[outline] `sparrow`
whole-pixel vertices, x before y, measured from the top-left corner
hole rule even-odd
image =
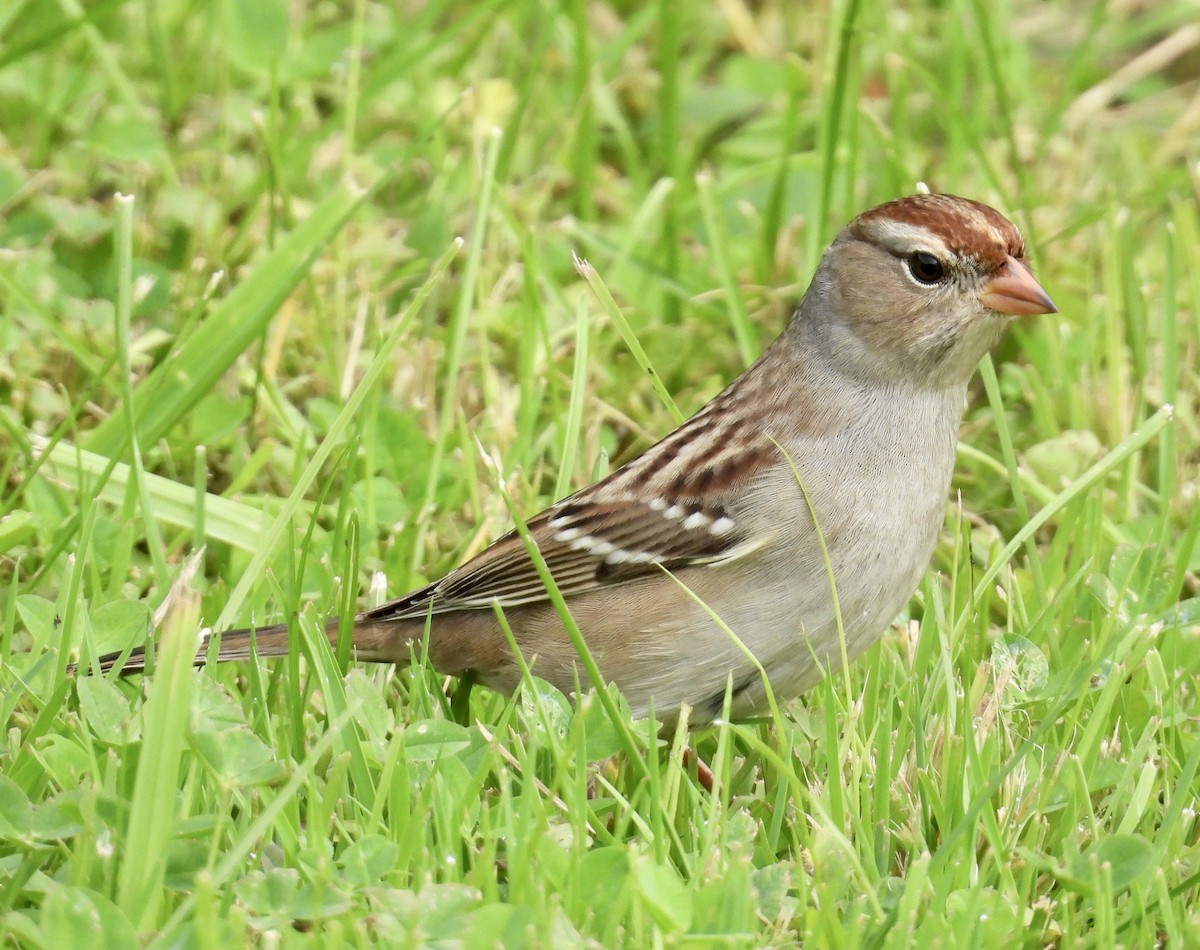
[[[703,408],[639,457],[526,521],[526,527],[606,683],[616,683],[637,718],[651,710],[670,723],[686,703],[694,726],[721,716],[729,690],[734,718],[759,714],[768,702],[764,673],[777,700],[795,697],[874,642],[912,596],[926,568],[943,523],[969,381],[979,362],[1015,317],[1058,312],[1028,267],[1024,243],[1015,225],[987,204],[945,194],[922,194],[897,199],[860,214],[832,241],[788,326],[763,355]],[[354,617],[352,644],[355,659],[405,665],[426,641],[432,667],[511,693],[523,676],[495,612],[498,605],[531,672],[567,694],[589,679],[522,536],[515,529],[441,579]],[[217,659],[283,655],[294,649],[286,625],[224,632]],[[123,669],[140,669],[146,657],[136,650]],[[119,658],[113,653],[98,662],[106,670]],[[325,628],[336,643],[337,621]]]

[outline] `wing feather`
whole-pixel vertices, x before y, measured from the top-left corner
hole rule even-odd
[[[567,597],[661,571],[661,565],[674,569],[693,563],[710,563],[744,547],[745,538],[724,510],[690,506],[651,505],[639,499],[587,503],[573,502],[564,513],[564,502],[545,511],[527,526],[559,591]],[[405,618],[472,609],[490,609],[494,602],[506,607],[548,600],[548,593],[520,537],[512,531],[471,560],[433,584],[369,612],[372,619]]]
[[[663,569],[729,563],[757,549],[770,538],[751,537],[739,520],[735,504],[761,470],[776,457],[776,444],[760,432],[747,432],[736,409],[732,386],[711,404],[644,454],[602,480],[546,509],[528,522],[528,528],[560,592],[566,597],[630,582]],[[412,618],[458,611],[506,607],[548,601],[548,594],[520,536],[511,531],[481,553],[440,580],[368,612],[369,620]],[[745,384],[770,388],[772,379],[754,380],[747,375]]]

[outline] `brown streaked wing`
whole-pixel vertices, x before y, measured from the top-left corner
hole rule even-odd
[[[772,405],[781,384],[760,360],[701,411],[638,458],[529,520],[528,527],[560,592],[567,597],[670,569],[737,559],[754,549],[736,520],[733,503],[776,456],[775,443],[760,431],[748,432],[740,401],[763,392]],[[549,596],[519,536],[512,531],[465,564],[434,583],[366,613],[373,620],[411,618],[437,613],[545,602]]]
[[[569,499],[538,515],[528,527],[560,592],[567,597],[601,587],[620,584],[645,575],[697,563],[710,563],[736,555],[746,540],[723,508],[688,504],[654,504],[636,500],[585,502]],[[460,610],[491,608],[493,602],[508,607],[549,600],[547,592],[518,534],[510,532],[471,560],[437,582],[369,612],[369,619],[409,618]]]

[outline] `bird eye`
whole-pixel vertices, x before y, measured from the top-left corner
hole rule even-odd
[[[907,263],[911,274],[919,283],[930,285],[937,284],[945,278],[945,270],[941,261],[935,256],[927,252],[918,251],[909,256]]]

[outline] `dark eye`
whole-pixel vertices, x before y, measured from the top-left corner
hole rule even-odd
[[[918,282],[928,285],[937,284],[945,278],[945,270],[941,261],[935,256],[927,252],[918,251],[909,256],[907,263],[911,274]]]

